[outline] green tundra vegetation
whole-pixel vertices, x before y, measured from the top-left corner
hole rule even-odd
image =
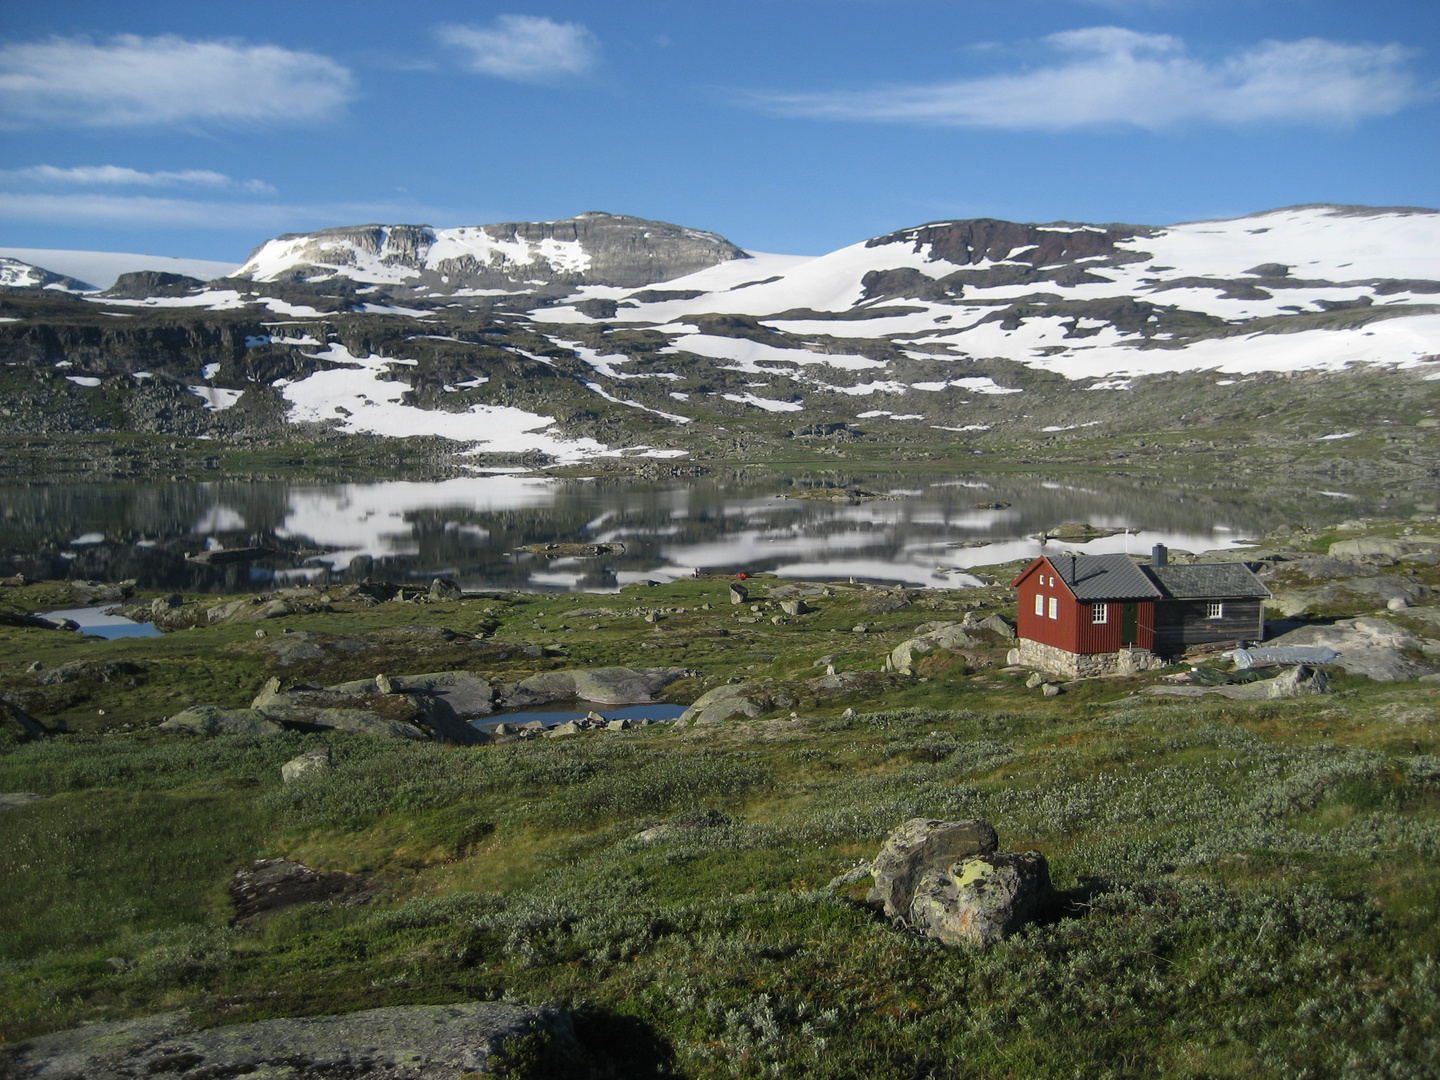
[[[889,651],[927,622],[1015,612],[1006,587],[941,592],[835,588],[798,617],[763,599],[776,580],[751,581],[752,604],[731,605],[723,578],[594,595],[484,595],[439,602],[333,603],[331,609],[105,642],[31,627],[0,625],[0,690],[58,733],[0,746],[0,790],[47,796],[0,813],[0,1038],[180,1008],[207,1023],[493,998],[572,1008],[584,1058],[568,1075],[711,1077],[1431,1077],[1440,1064],[1440,684],[1332,675],[1330,695],[1289,700],[1178,699],[1141,693],[1165,673],[1075,682],[1051,698],[1005,667],[1004,639],[922,655],[909,675],[881,670]],[[244,707],[269,677],[312,682],[468,668],[504,683],[541,671],[620,664],[689,668],[668,694],[682,704],[729,680],[762,684],[779,706],[761,717],[465,747],[330,732],[200,738],[156,730],[159,721],[193,704]],[[891,925],[864,902],[866,883],[833,885],[901,822],[916,817],[988,819],[1005,849],[1042,851],[1058,893],[1043,917],[988,951],[947,947]],[[343,902],[298,904],[239,919],[229,891],[236,868],[277,856],[353,877]],[[287,631],[370,646],[285,665],[272,644]],[[0,588],[5,609],[36,610],[68,596],[63,582]],[[281,764],[323,745],[334,765],[282,784]],[[78,660],[77,677],[46,683],[43,674]],[[1433,588],[1436,566],[1413,572]]]

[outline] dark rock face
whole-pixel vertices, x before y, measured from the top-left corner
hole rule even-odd
[[[573,1052],[574,1034],[568,1013],[493,1001],[461,1004],[380,1008],[345,1015],[275,1019],[198,1031],[180,1011],[115,1023],[93,1024],[32,1039],[0,1051],[0,1071],[19,1080],[123,1080],[161,1074],[181,1080],[248,1075],[284,1077],[288,1080],[428,1080],[495,1073],[508,1043],[519,1038],[537,1039],[539,1056],[558,1066]]]
[[[237,921],[252,918],[260,913],[307,903],[337,903],[347,906],[363,903],[371,896],[363,879],[341,872],[318,872],[302,863],[284,859],[257,860],[237,870],[233,876],[230,891]]]
[[[139,271],[121,274],[113,286],[99,295],[109,298],[142,299],[152,297],[168,297],[183,296],[203,288],[205,283],[198,279],[184,275],[157,271]]]
[[[1061,224],[1042,226],[1016,223],[993,219],[971,220],[928,224],[875,238],[867,242],[867,248],[899,243],[912,244],[916,253],[929,246],[931,259],[947,261],[959,265],[1006,260],[1021,261],[1039,267],[1091,257],[1116,254],[1115,243],[1150,233],[1145,227],[1124,226],[1077,228]]]

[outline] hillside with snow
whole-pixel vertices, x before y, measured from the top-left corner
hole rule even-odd
[[[988,219],[926,223],[812,258],[741,251],[714,233],[596,213],[558,222],[463,227],[365,226],[277,238],[209,284],[170,273],[135,273],[105,293],[78,297],[16,265],[0,298],[0,357],[47,375],[59,413],[28,399],[11,409],[17,421],[80,430],[100,412],[127,409],[137,429],[255,436],[317,431],[394,438],[429,436],[481,454],[533,454],[555,462],[616,455],[701,459],[800,439],[841,457],[869,444],[938,452],[1026,452],[1063,440],[1100,440],[1171,430],[1185,447],[1294,439],[1324,449],[1377,440],[1427,447],[1440,393],[1440,211],[1306,205],[1229,220],[1165,226],[1021,224]]]

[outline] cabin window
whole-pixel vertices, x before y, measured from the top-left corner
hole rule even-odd
[[[1207,618],[1212,619],[1220,619],[1224,617],[1224,607],[1223,603],[1217,602],[1212,602],[1207,605]]]
[[[1097,625],[1106,624],[1108,620],[1108,605],[1105,603],[1094,603],[1092,606],[1092,624]]]
[[[1035,615],[1043,617],[1045,612],[1045,597],[1041,594],[1037,593],[1035,597]]]
[[[1050,597],[1048,603],[1048,617],[1053,620],[1058,620],[1058,598],[1054,597]]]

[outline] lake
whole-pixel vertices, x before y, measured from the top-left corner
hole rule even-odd
[[[514,472],[429,482],[390,481],[354,484],[230,483],[56,485],[0,490],[0,572],[112,581],[135,579],[142,588],[198,592],[260,591],[293,584],[380,579],[425,583],[435,576],[454,578],[467,590],[612,591],[628,583],[707,573],[769,572],[795,578],[857,579],[946,588],[975,584],[970,567],[1006,562],[1068,547],[1087,552],[1148,552],[1154,542],[1193,551],[1224,547],[1287,523],[1324,524],[1385,508],[1363,492],[1319,491],[1293,486],[1265,490],[1120,475],[1069,479],[1058,474],[834,474],[791,477],[751,472],[720,478],[646,483],[556,479]],[[1040,544],[1032,535],[1070,521],[1132,531],[1080,545]],[[624,552],[596,558],[554,558],[522,553],[521,546],[548,543],[623,544]],[[239,547],[269,550],[261,557],[210,566],[187,560],[187,553]],[[792,497],[827,486],[864,489],[884,497],[852,501]]]

